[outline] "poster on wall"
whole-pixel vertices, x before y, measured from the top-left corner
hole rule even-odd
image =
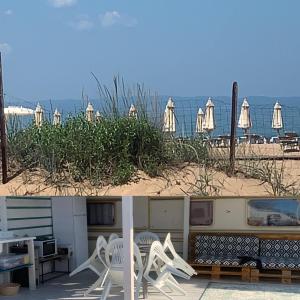
[[[248,201],[248,225],[255,226],[300,226],[300,200],[294,199],[283,199],[257,199]]]

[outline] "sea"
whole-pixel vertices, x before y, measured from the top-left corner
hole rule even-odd
[[[249,131],[249,133],[257,134],[269,138],[273,136],[277,136],[277,132],[272,127],[272,118],[274,105],[278,100],[282,107],[282,114],[284,126],[281,133],[288,132],[295,132],[300,134],[300,97],[278,97],[256,96],[247,97],[250,107],[250,114],[252,123],[252,127]],[[175,106],[176,130],[176,136],[189,137],[195,135],[197,113],[200,106],[204,112],[208,96],[196,96],[190,97],[172,96]],[[46,118],[51,119],[55,108],[61,113],[63,121],[66,117],[85,112],[87,104],[87,100],[77,99],[65,99],[43,100],[37,101],[33,100],[16,99],[6,96],[5,101],[5,106],[12,105],[16,105],[34,109],[39,101],[44,110]],[[215,128],[211,136],[225,135],[230,133],[231,111],[231,97],[227,96],[211,96],[214,104]],[[147,105],[147,111],[150,118],[162,121],[165,107],[168,100],[169,96],[158,96],[155,101],[155,111],[152,107],[153,99],[149,99]],[[90,99],[95,111],[98,110],[102,112],[105,106],[105,99]],[[238,98],[238,118],[241,108],[243,98]],[[31,120],[23,116],[22,126],[26,126]],[[129,107],[120,107],[120,110],[126,114]],[[242,136],[244,130],[237,128],[237,135]],[[135,100],[133,97],[132,101],[134,104]]]

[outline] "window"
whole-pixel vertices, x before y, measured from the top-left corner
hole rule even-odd
[[[213,221],[213,202],[211,201],[191,201],[190,204],[190,225],[211,225]]]
[[[115,208],[114,203],[88,203],[87,206],[87,215],[88,225],[114,225],[115,213]]]
[[[254,226],[300,226],[300,201],[296,199],[258,199],[248,201],[248,224]]]

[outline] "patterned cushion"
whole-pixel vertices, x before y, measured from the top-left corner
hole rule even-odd
[[[232,236],[226,235],[222,236],[214,235],[198,235],[195,239],[195,257],[205,256],[226,257],[233,257],[237,258],[239,256],[249,256],[253,257],[258,256],[259,248],[259,239],[255,237],[247,236]]]
[[[299,258],[300,256],[300,240],[287,240],[265,239],[261,239],[260,244],[260,256],[265,257],[287,258]]]
[[[256,267],[256,262],[252,261],[246,263],[242,265],[240,263],[240,259],[235,256],[236,257],[230,256],[226,256],[220,257],[208,255],[202,255],[204,256],[200,256],[195,259],[195,263],[206,265],[214,265],[233,266],[247,266]]]
[[[260,259],[262,263],[262,267],[266,269],[289,269],[300,270],[300,259],[295,258],[291,258],[267,257],[260,257]]]

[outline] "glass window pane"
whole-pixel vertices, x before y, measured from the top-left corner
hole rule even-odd
[[[213,221],[213,202],[211,201],[191,201],[190,204],[190,225],[211,225]]]
[[[248,224],[254,226],[300,226],[300,201],[296,199],[257,199],[248,201]]]
[[[87,206],[87,215],[88,225],[114,225],[114,204],[112,203],[88,203]]]

